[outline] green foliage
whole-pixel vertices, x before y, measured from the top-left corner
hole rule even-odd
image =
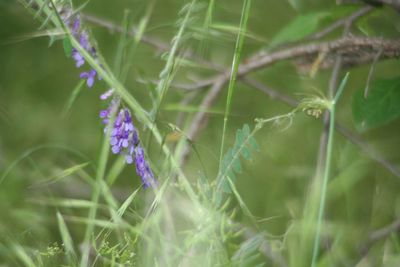
[[[355,94],[353,98],[352,107],[354,122],[356,127],[361,133],[386,124],[397,119],[400,115],[400,77],[390,79],[373,81],[369,86],[368,94],[366,97],[364,88],[359,89]]]
[[[234,183],[236,179],[236,174],[241,173],[242,169],[241,160],[241,156],[247,160],[251,160],[252,151],[259,149],[258,145],[250,130],[249,125],[245,124],[242,129],[238,129],[236,133],[236,137],[235,141],[234,146],[227,151],[225,155],[224,155],[218,180],[218,188],[224,192],[228,193],[232,192],[230,182]]]
[[[276,34],[269,44],[269,48],[273,48],[283,43],[288,43],[297,41],[311,34],[317,30],[322,20],[328,18],[331,14],[327,12],[316,12],[297,16],[282,29]]]

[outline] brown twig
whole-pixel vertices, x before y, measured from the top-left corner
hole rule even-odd
[[[372,38],[352,36],[346,36],[334,40],[317,43],[310,43],[284,49],[267,54],[260,53],[244,61],[239,67],[237,77],[240,78],[248,74],[267,67],[271,66],[276,63],[287,60],[303,58],[308,58],[312,63],[321,52],[326,53],[324,64],[321,65],[321,68],[327,68],[333,65],[335,54],[341,54],[343,62],[343,66],[353,66],[363,64],[372,61],[377,51],[381,50],[383,51],[380,59],[396,58],[400,56],[400,42],[397,40],[390,40],[379,38]],[[203,87],[207,87],[219,82],[224,78],[226,83],[230,76],[230,71],[226,70],[223,74],[218,75],[201,83],[197,88],[195,87],[192,89],[199,89]]]

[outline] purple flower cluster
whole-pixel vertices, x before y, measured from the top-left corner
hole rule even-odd
[[[145,157],[144,151],[140,143],[138,133],[133,123],[130,111],[126,108],[123,108],[117,112],[121,102],[119,96],[114,96],[108,108],[100,112],[100,117],[105,125],[105,133],[110,135],[110,141],[111,149],[114,154],[120,154],[125,156],[125,160],[127,164],[135,163],[137,173],[141,178],[144,188],[156,186],[156,181],[153,173]],[[78,40],[82,48],[86,51],[95,59],[97,59],[96,51],[89,41],[89,36],[87,32],[81,28],[81,21],[79,15],[72,15],[72,10],[67,10],[63,16],[63,20],[70,30],[75,39]],[[94,85],[96,77],[100,80],[100,76],[97,74],[96,70],[91,68],[90,70],[81,72],[80,79],[86,79],[86,85],[90,88]],[[73,48],[71,52],[71,56],[75,62],[76,67],[79,68],[85,64],[85,59],[77,49]],[[105,100],[113,96],[113,88],[99,96],[101,100]],[[111,117],[116,115],[114,121],[111,126]]]
[[[97,59],[96,51],[94,47],[90,45],[88,33],[84,30],[81,29],[81,21],[79,15],[76,15],[72,22],[68,19],[65,20],[66,25],[70,28],[72,34],[79,42],[82,48],[84,48],[93,58]],[[86,84],[90,89],[94,84],[96,76],[100,79],[95,69],[90,69],[89,71],[85,71],[80,74],[80,79],[86,79]],[[82,56],[77,49],[73,48],[71,52],[71,57],[74,59],[76,67],[79,68],[85,64],[85,60],[83,56]]]
[[[100,117],[106,125],[105,132],[110,134],[110,141],[111,149],[114,154],[121,154],[125,156],[125,160],[127,164],[131,164],[135,161],[136,171],[141,178],[144,188],[156,185],[156,181],[149,165],[145,158],[145,154],[139,140],[138,133],[133,123],[130,111],[126,108],[121,109],[116,116],[112,127],[110,127],[110,119],[112,115],[118,107],[119,103],[119,99],[114,98],[111,102],[110,106],[107,109],[100,112]]]

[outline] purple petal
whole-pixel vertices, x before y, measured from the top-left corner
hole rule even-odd
[[[109,98],[113,93],[113,91],[115,90],[111,89],[107,91],[100,96],[101,101],[102,100],[105,100]]]
[[[83,72],[81,73],[80,74],[80,78],[88,78],[89,77],[89,73],[87,72]]]
[[[127,148],[129,145],[129,143],[127,139],[124,139],[122,142],[122,147]]]
[[[87,80],[87,85],[90,89],[93,85],[94,83],[94,77],[90,76],[89,76]]]
[[[99,114],[100,118],[104,118],[108,117],[109,113],[109,111],[107,110],[101,110]]]
[[[130,155],[126,155],[125,157],[127,165],[128,164],[132,164],[133,162],[133,157]]]
[[[80,27],[80,18],[81,17],[77,16],[74,21],[73,23],[72,32],[74,35],[77,34],[78,31]]]
[[[114,146],[112,147],[112,151],[115,155],[116,154],[120,153],[121,150],[119,146]]]
[[[110,140],[110,144],[113,146],[114,146],[118,143],[118,139],[114,137],[113,136]]]

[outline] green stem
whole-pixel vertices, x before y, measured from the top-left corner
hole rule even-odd
[[[331,161],[333,150],[333,146],[335,127],[335,116],[336,104],[340,97],[343,91],[348,79],[349,73],[347,73],[341,83],[337,93],[331,103],[330,112],[328,141],[327,145],[325,166],[320,198],[319,205],[316,234],[315,236],[314,243],[311,267],[315,267],[316,265],[319,250],[319,246],[321,235],[322,222],[324,214],[326,198],[328,181],[329,181],[329,176],[331,165]]]
[[[225,137],[228,119],[228,116],[230,112],[231,102],[236,81],[236,78],[239,66],[241,51],[243,46],[246,28],[247,28],[247,23],[251,4],[251,0],[245,0],[244,3],[241,18],[238,36],[237,38],[233,61],[228,90],[227,101],[224,116],[223,128],[221,144],[220,157],[219,161],[221,166],[224,151],[224,147]]]

